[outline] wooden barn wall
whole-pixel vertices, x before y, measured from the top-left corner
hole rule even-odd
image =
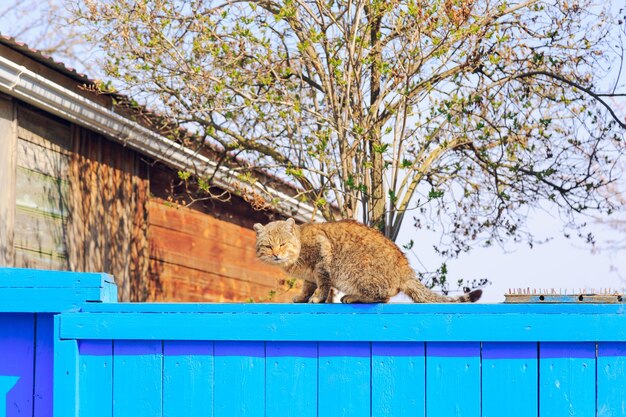
[[[149,232],[151,263],[151,280],[155,291],[148,300],[153,301],[230,302],[245,301],[286,301],[292,299],[295,290],[288,291],[284,283],[287,278],[281,269],[261,263],[255,256],[255,231],[237,224],[219,219],[204,213],[187,208],[177,208],[162,200],[152,199],[148,205],[148,210],[150,223]]]
[[[275,218],[273,213],[255,211],[244,201],[234,196],[227,202],[206,201],[195,205],[193,209],[175,207],[164,202],[168,195],[175,194],[176,173],[159,165],[147,165],[140,154],[106,138],[11,99],[0,97],[0,138],[2,147],[0,173],[2,201],[0,205],[0,264],[9,266],[79,271],[98,271],[113,274],[118,285],[120,301],[289,301],[298,289],[287,292],[287,277],[280,269],[260,263],[255,256],[253,223],[265,223]]]
[[[10,266],[14,264],[14,234],[15,212],[15,189],[16,141],[17,137],[16,133],[15,110],[14,102],[8,97],[0,96],[0,206],[0,265],[8,265]]]
[[[16,155],[14,241],[15,265],[22,267],[63,270],[68,268],[68,245],[67,236],[69,169],[71,157],[72,126],[66,122],[48,117],[26,106],[17,105],[17,132]]]
[[[71,215],[68,222],[69,256],[71,271],[101,271],[113,274],[119,289],[119,299],[123,301],[144,301],[150,292],[147,277],[148,265],[147,216],[146,203],[148,196],[147,166],[141,161],[141,156],[135,152],[90,131],[76,128],[74,132],[70,178],[69,206]]]
[[[0,136],[3,148],[0,178],[3,182],[0,215],[5,221],[0,231],[3,244],[0,250],[0,263],[9,266],[62,270],[107,272],[115,276],[120,290],[120,300],[141,300],[147,297],[148,256],[146,203],[148,196],[147,166],[142,162],[139,154],[103,137],[16,101],[8,99],[0,99]]]

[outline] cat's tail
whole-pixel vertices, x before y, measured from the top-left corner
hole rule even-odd
[[[417,279],[412,278],[405,280],[400,289],[402,291],[406,294],[416,303],[438,303],[471,302],[475,302],[479,300],[482,294],[482,290],[477,289],[457,297],[448,297],[437,294],[427,288]]]

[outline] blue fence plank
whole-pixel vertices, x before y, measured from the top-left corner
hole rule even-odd
[[[481,398],[480,343],[464,342],[460,343],[444,342],[432,342],[426,344],[426,416],[431,417],[473,417],[480,416]]]
[[[65,340],[61,338],[59,333],[60,325],[60,315],[55,315],[53,321],[54,354],[53,375],[53,382],[54,386],[53,395],[53,416],[74,417],[78,417],[79,388],[78,390],[79,367],[78,364],[79,356],[77,340]]]
[[[335,416],[350,417],[359,417],[370,416],[371,372],[371,344],[360,342],[328,342],[319,344],[319,350],[318,415],[331,417]]]
[[[6,413],[7,417],[20,416],[33,416],[33,408],[34,359],[35,333],[35,314],[0,314],[0,376],[7,377],[19,377],[6,396]]]
[[[207,341],[165,341],[163,348],[164,359],[163,370],[163,417],[198,416],[211,417],[213,413],[213,401],[214,351],[213,342]]]
[[[536,417],[538,410],[538,343],[504,343],[493,342],[482,344],[482,417],[501,417],[504,409],[507,417]]]
[[[54,340],[53,317],[51,314],[43,314],[39,313],[35,315],[36,330],[35,328],[36,345],[35,355],[34,404],[34,417],[47,417],[52,416],[53,412],[52,408],[53,394],[53,374],[54,352]]]
[[[133,341],[115,340],[113,346],[114,361],[113,388],[113,417],[156,417],[162,415],[162,341]]]
[[[265,342],[214,342],[215,371],[214,378],[215,383],[214,390],[214,417],[264,417],[265,389]]]
[[[598,343],[597,350],[597,412],[598,417],[626,417],[626,342],[620,342],[618,343]]]
[[[299,417],[317,417],[317,368],[318,348],[317,343],[305,342],[267,342],[266,347],[266,416]]]
[[[596,343],[541,343],[539,348],[540,360],[540,391],[539,405],[540,415],[553,417],[592,416],[596,415]]]
[[[86,417],[111,417],[113,413],[113,341],[89,340],[80,340],[78,346],[80,357],[79,362],[80,366],[79,385],[79,411],[81,416]]]
[[[16,376],[0,376],[0,417],[7,417],[7,398],[8,394],[14,387],[20,378]]]
[[[372,417],[394,417],[398,416],[407,417],[420,417],[425,415],[425,347],[423,343],[402,342],[398,343],[386,342],[374,342],[372,346]]]

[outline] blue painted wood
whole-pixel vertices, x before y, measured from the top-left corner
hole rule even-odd
[[[65,288],[102,287],[116,283],[111,275],[103,273],[96,273],[74,272],[50,270],[43,270],[23,268],[14,268],[0,267],[0,288],[8,288],[12,287],[21,288]]]
[[[266,342],[266,387],[265,416],[297,417],[317,417],[317,382],[318,348],[317,343],[307,342]]]
[[[155,304],[107,304],[100,301],[113,298],[113,284],[100,274],[82,279],[76,274],[0,270],[0,324],[0,392],[8,391],[8,415],[15,392],[28,392],[26,415],[48,416],[51,408],[57,416],[176,416],[291,416],[369,416],[424,415],[431,416],[536,416],[595,416],[617,416],[626,417],[626,364],[626,315],[622,305],[363,305]],[[51,393],[50,374],[54,380],[53,404],[49,401]],[[61,313],[53,318],[46,312]]]
[[[215,365],[214,384],[214,417],[264,417],[265,391],[265,342],[214,342]]]
[[[541,343],[539,348],[540,360],[540,367],[539,374],[540,380],[539,407],[540,415],[553,417],[594,416],[596,412],[596,387],[595,383],[596,367],[596,343]]]
[[[117,302],[117,288],[112,277],[103,273],[80,273],[61,271],[52,271],[17,268],[0,268],[0,312],[56,313],[61,311],[76,310],[86,302]]]
[[[54,340],[53,317],[51,314],[42,314],[40,313],[35,315],[36,335],[35,351],[34,400],[34,413],[35,417],[48,417],[52,415],[53,387]]]
[[[370,416],[371,386],[371,344],[360,342],[325,342],[319,344],[318,415],[330,417],[361,417]]]
[[[424,343],[403,342],[399,343],[387,342],[374,342],[372,346],[372,417],[391,417],[419,417],[425,415],[425,348]]]
[[[79,393],[78,386],[79,370],[78,364],[79,356],[77,340],[65,340],[61,338],[59,334],[60,322],[60,315],[55,315],[53,321],[54,354],[53,375],[53,416],[74,417],[78,417],[78,411]]]
[[[88,313],[80,312],[63,314],[61,334],[65,338],[185,340],[313,341],[477,341],[489,342],[584,341],[626,341],[626,314],[520,314],[441,314],[429,313],[419,314],[417,309],[415,314],[306,314],[209,313],[205,314],[191,313]],[[229,326],[223,326],[226,319]]]
[[[83,311],[97,313],[115,312],[126,313],[245,313],[278,314],[336,314],[365,315],[398,314],[402,315],[413,314],[522,314],[615,314],[624,315],[624,305],[606,304],[485,304],[462,303],[416,304],[412,303],[402,304],[322,304],[262,303],[127,303],[106,304],[89,304],[83,307]]]
[[[87,302],[101,302],[103,298],[111,297],[111,292],[100,288],[79,288],[75,289],[65,288],[2,288],[0,291],[0,312],[52,313],[77,310]]]
[[[482,417],[501,417],[504,409],[507,417],[530,417],[537,416],[538,406],[538,343],[531,343],[488,342],[483,344],[482,349]]]
[[[626,417],[626,342],[618,342],[616,343],[598,343],[597,350],[597,417]]]
[[[8,417],[19,416],[33,416],[33,392],[35,331],[34,314],[0,314],[0,376],[13,377],[19,378],[6,397],[6,412]]]
[[[464,342],[460,343],[446,342],[432,342],[426,344],[426,416],[431,417],[476,417],[481,415],[481,394],[480,343]]]
[[[608,304],[477,304],[472,303],[404,304],[310,304],[272,303],[122,303],[114,304],[92,304],[84,306],[84,311],[91,313],[241,313],[280,314],[284,313],[295,314],[349,314],[353,315],[408,314],[518,314],[523,313],[540,314],[624,314],[624,305]]]
[[[0,417],[7,417],[7,400],[9,392],[13,389],[17,382],[18,382],[19,378],[18,376],[0,376]]]
[[[111,417],[113,413],[113,345],[112,341],[92,340],[80,340],[78,346],[80,356],[79,363],[80,370],[79,381],[79,410],[80,416],[87,417]]]
[[[113,381],[113,417],[162,416],[162,393],[163,341],[137,341],[115,340],[113,347],[113,364],[114,368]]]
[[[205,341],[166,341],[164,345],[163,388],[163,417],[190,416],[204,416],[209,417],[213,415],[213,381],[214,371],[213,342]]]

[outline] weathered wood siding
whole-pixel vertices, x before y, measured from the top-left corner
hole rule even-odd
[[[108,139],[18,102],[1,99],[0,104],[0,136],[2,143],[0,178],[3,182],[0,215],[2,219],[0,257],[1,264],[9,266],[78,271],[100,271],[114,274],[118,282],[121,300],[145,300],[149,292],[148,269],[147,215],[146,206],[148,195],[147,167],[136,152]]]
[[[55,118],[49,117],[25,106],[17,105],[17,144],[16,155],[17,167],[15,175],[15,214],[14,233],[15,265],[21,267],[55,269],[59,270],[68,269],[67,232],[69,176],[69,168],[71,156],[72,128],[70,124]]]
[[[153,301],[210,301],[214,302],[233,301],[266,300],[274,289],[279,291],[271,300],[280,301],[290,299],[294,292],[284,293],[285,286],[280,284],[287,278],[281,269],[261,263],[255,256],[255,232],[249,229],[188,208],[177,208],[161,200],[154,199],[149,202],[148,208],[150,225],[149,230],[151,266],[151,281],[154,292],[148,300]]]
[[[120,301],[145,300],[149,292],[148,271],[147,216],[146,205],[148,194],[147,166],[142,163],[140,155],[133,151],[92,132],[77,128],[74,132],[74,136],[70,174],[70,216],[68,228],[68,238],[70,242],[70,269],[74,271],[101,271],[115,275],[119,290]]]
[[[256,259],[254,247],[255,235],[251,228],[253,222],[266,222],[272,218],[272,213],[254,211],[246,202],[234,196],[230,202],[210,202],[197,209],[175,208],[161,200],[169,192],[168,181],[175,177],[175,172],[148,164],[139,153],[107,138],[10,99],[0,101],[0,135],[5,152],[1,158],[0,179],[7,179],[2,188],[3,202],[0,207],[2,245],[0,251],[2,265],[46,269],[107,272],[116,277],[120,301],[289,301],[295,291],[287,292],[287,277],[280,269],[263,264]],[[160,196],[150,199],[149,194]]]
[[[7,97],[0,95],[0,264],[5,265],[13,265],[15,253],[14,246],[15,202],[15,171],[16,143],[17,139],[16,128],[15,105],[14,101]]]

